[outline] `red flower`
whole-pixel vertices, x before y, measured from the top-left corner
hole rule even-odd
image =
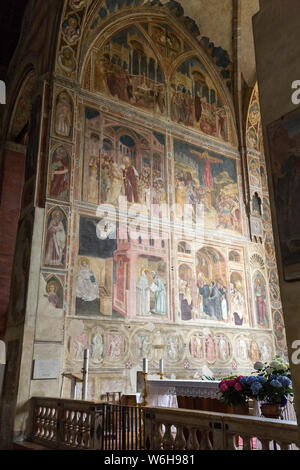
[[[234,387],[235,390],[237,391],[241,391],[242,389],[242,385],[241,384],[237,382]]]

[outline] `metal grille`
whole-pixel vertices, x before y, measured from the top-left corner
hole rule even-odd
[[[139,407],[134,407],[108,404],[104,404],[103,407],[102,443],[102,450],[142,450],[144,447],[144,439],[143,410]]]

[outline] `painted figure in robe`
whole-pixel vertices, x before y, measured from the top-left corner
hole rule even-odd
[[[63,219],[63,215],[61,211],[57,210],[52,213],[52,218],[47,231],[46,245],[45,258],[45,265],[56,266],[60,266],[64,264],[63,257],[65,253],[66,243],[66,237],[65,228],[62,221]]]
[[[136,315],[139,316],[147,316],[151,315],[150,306],[150,288],[147,275],[146,272],[148,272],[144,269],[143,268],[140,278],[137,283],[136,288]]]
[[[88,260],[82,259],[80,262],[80,268],[77,279],[76,296],[77,298],[81,299],[86,302],[92,302],[99,298],[99,287],[97,278],[93,271],[90,268]]]
[[[154,291],[155,295],[155,306],[152,312],[155,314],[162,315],[166,315],[167,311],[166,296],[166,290],[164,282],[162,278],[154,271],[152,271],[153,282],[150,288],[153,293]]]
[[[61,92],[57,99],[56,111],[55,118],[56,116],[55,126],[56,134],[63,137],[71,137],[72,115],[72,107],[70,98],[68,94],[64,92]]]
[[[64,198],[65,200],[68,196],[69,190],[69,162],[67,153],[63,147],[59,147],[55,153],[52,163],[51,170],[51,176],[50,197]]]
[[[267,308],[266,301],[266,292],[265,287],[261,278],[257,276],[255,283],[255,298],[257,314],[257,318],[258,324],[264,326],[268,326]]]

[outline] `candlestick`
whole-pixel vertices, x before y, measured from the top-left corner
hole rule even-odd
[[[163,380],[164,374],[164,364],[163,359],[160,359],[159,364],[159,370],[160,380]]]
[[[89,349],[85,349],[84,352],[84,357],[83,374],[82,394],[82,400],[86,400],[87,399],[88,383],[88,377],[89,359]]]
[[[143,361],[143,370],[144,374],[148,374],[148,359],[144,358]]]
[[[147,400],[147,378],[148,374],[144,372],[143,371],[144,383],[142,395],[142,400],[143,398],[141,405],[143,407],[148,405]]]

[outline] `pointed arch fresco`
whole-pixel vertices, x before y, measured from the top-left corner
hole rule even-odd
[[[78,79],[84,89],[103,97],[149,113],[160,119],[170,119],[174,122],[193,129],[201,133],[235,145],[237,141],[233,103],[228,88],[219,72],[216,58],[212,60],[193,36],[187,27],[182,25],[178,19],[172,18],[164,11],[156,12],[153,6],[151,18],[147,14],[149,6],[135,11],[130,10],[130,16],[124,13],[117,21],[113,21],[113,17],[101,28],[99,24],[100,9],[97,13],[97,25],[91,33],[93,23],[90,17],[82,34],[81,48],[78,54]]]
[[[249,150],[254,150],[263,153],[262,131],[261,118],[259,97],[258,86],[257,82],[253,89],[250,101],[247,115],[246,132],[246,140],[247,146]]]

